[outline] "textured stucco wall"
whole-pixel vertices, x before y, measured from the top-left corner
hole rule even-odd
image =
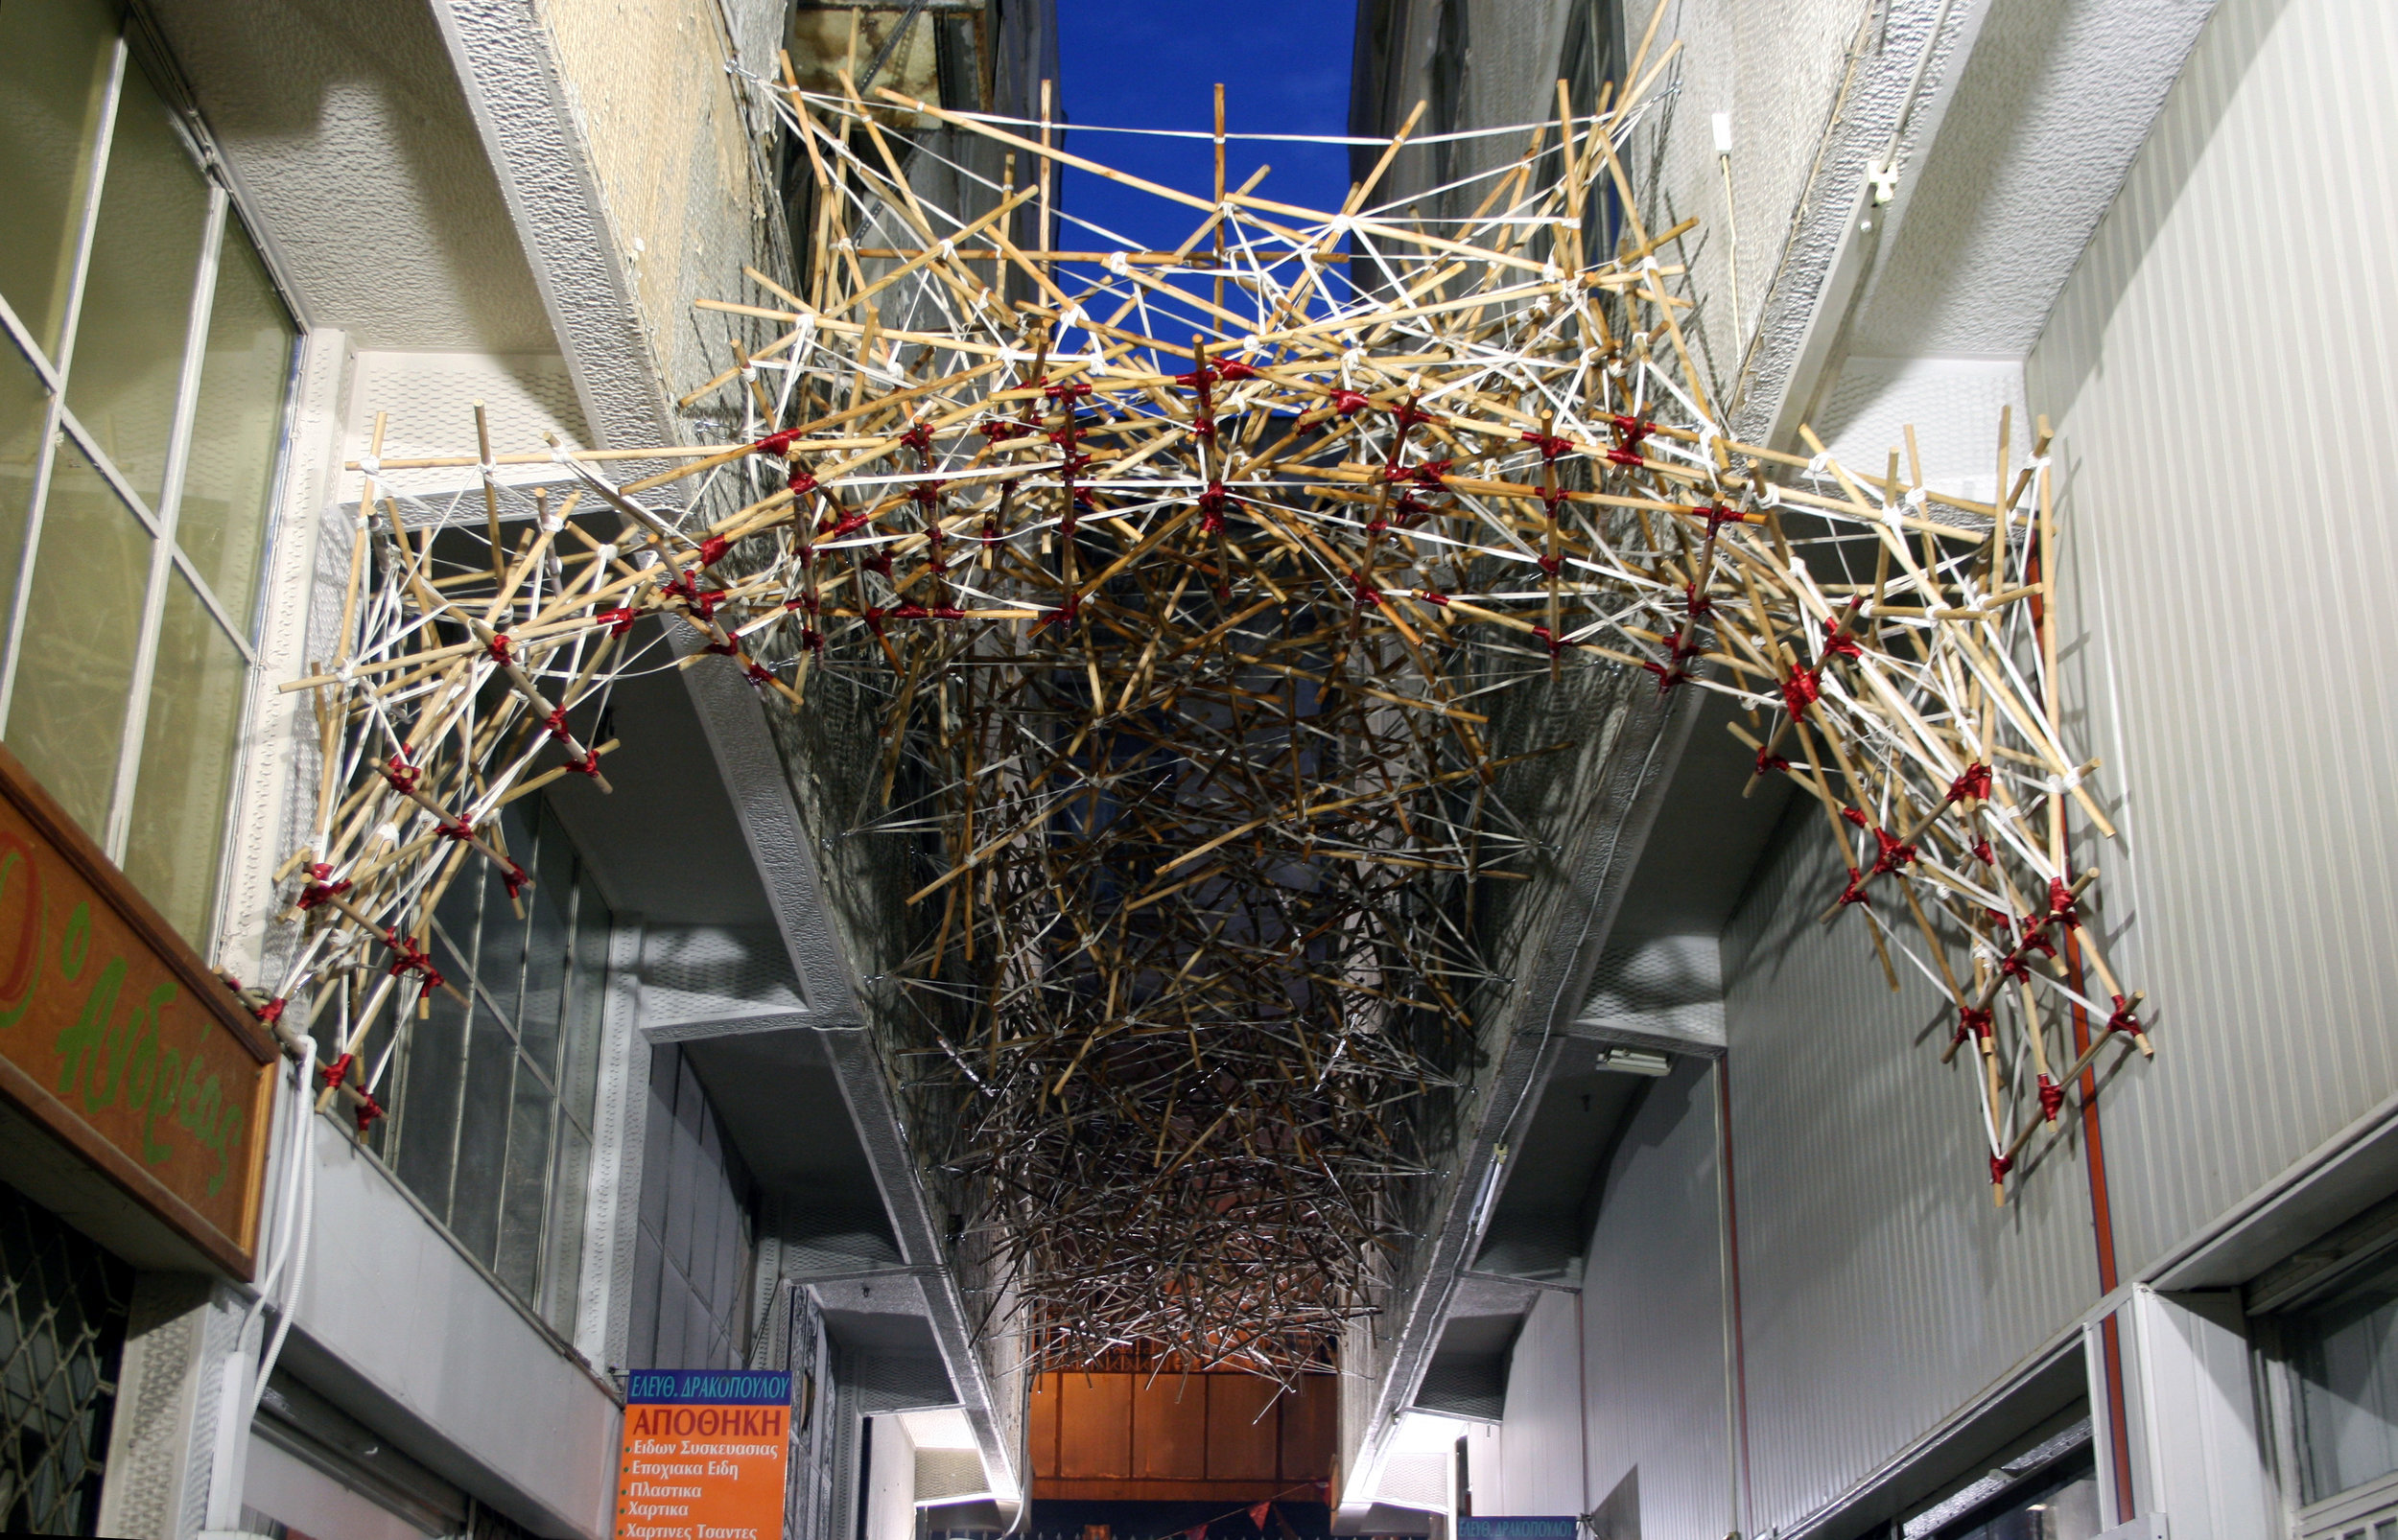
[[[566,104],[586,146],[622,268],[660,381],[676,397],[729,364],[726,317],[694,314],[694,298],[754,299],[742,265],[774,270],[764,245],[770,226],[758,134],[768,124],[725,67],[728,60],[771,77],[782,6],[763,0],[540,0],[536,10],[554,43]]]
[[[479,142],[465,94],[448,58],[435,9],[421,0],[156,0],[145,8],[164,37],[274,264],[312,325],[346,329],[359,348],[467,349],[505,353],[554,351],[556,344],[509,210]]]
[[[1681,47],[1647,98],[1652,104],[1626,159],[1653,233],[1696,216],[1701,226],[1677,244],[1676,256],[1689,265],[1688,290],[1701,300],[1700,319],[1687,331],[1718,401],[1732,401],[1731,380],[1773,298],[1775,315],[1801,315],[1822,276],[1813,263],[1785,264],[1786,245],[1800,236],[1809,204],[1839,197],[1838,178],[1818,178],[1827,130],[1851,82],[1851,48],[1902,48],[1909,40],[1902,23],[1910,0],[1892,0],[1891,37],[1867,23],[1880,8],[1861,0],[1781,0],[1763,6],[1743,0],[1669,0],[1642,73],[1678,41]],[[1622,0],[1623,56],[1630,62],[1655,9],[1649,0]],[[1711,117],[1728,112],[1733,135],[1729,222],[1724,173],[1715,152]],[[1732,225],[1738,226],[1738,315],[1732,310]],[[1776,281],[1798,292],[1772,296]]]

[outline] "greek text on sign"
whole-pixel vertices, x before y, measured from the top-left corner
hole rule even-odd
[[[618,1540],[776,1540],[783,1532],[789,1424],[790,1377],[788,1373],[734,1371],[641,1371],[630,1375],[621,1460],[616,1532]]]
[[[1542,1516],[1461,1516],[1457,1522],[1458,1540],[1577,1540],[1580,1530],[1579,1520],[1571,1515]]]
[[[262,1029],[240,1011],[229,992],[6,751],[0,749],[0,1096],[64,1143],[229,1274],[249,1277],[272,1092],[270,1044]]]

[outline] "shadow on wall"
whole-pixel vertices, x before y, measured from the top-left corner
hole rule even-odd
[[[2264,54],[2263,40],[2287,9],[2291,0],[2227,0],[2208,25],[2235,35],[2206,50],[2207,60],[2233,59],[2233,68],[2185,75],[2142,148],[2134,172],[2147,193],[2141,199],[2117,198],[2090,242],[2093,249],[2104,242],[2119,248],[2113,260],[2098,266],[2099,282],[2081,292],[2071,278],[2034,350],[2032,363],[2042,365],[2027,383],[2028,394],[2055,422],[2069,416],[2082,387],[2099,365],[2109,320],[2167,218],[2182,204],[2182,190],[2212,142],[2250,66]],[[2089,265],[2086,254],[2074,275]]]

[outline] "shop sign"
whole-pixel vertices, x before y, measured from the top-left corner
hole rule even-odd
[[[1574,1515],[1557,1516],[1460,1516],[1457,1521],[1457,1540],[1576,1540],[1580,1532],[1580,1520]]]
[[[0,748],[0,1095],[110,1179],[156,1218],[237,1278],[251,1276],[273,1090],[271,1039],[200,958],[7,751]]]
[[[629,1376],[617,1505],[616,1540],[778,1540],[783,1533],[789,1431],[790,1375],[783,1371],[636,1371]]]

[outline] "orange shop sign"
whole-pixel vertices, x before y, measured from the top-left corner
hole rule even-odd
[[[727,1371],[639,1371],[629,1375],[617,1505],[616,1540],[778,1540],[783,1531],[789,1436],[790,1376],[786,1372]]]
[[[0,749],[0,1096],[227,1272],[246,1280],[251,1274],[272,1091],[273,1044],[224,985],[5,749]]]

